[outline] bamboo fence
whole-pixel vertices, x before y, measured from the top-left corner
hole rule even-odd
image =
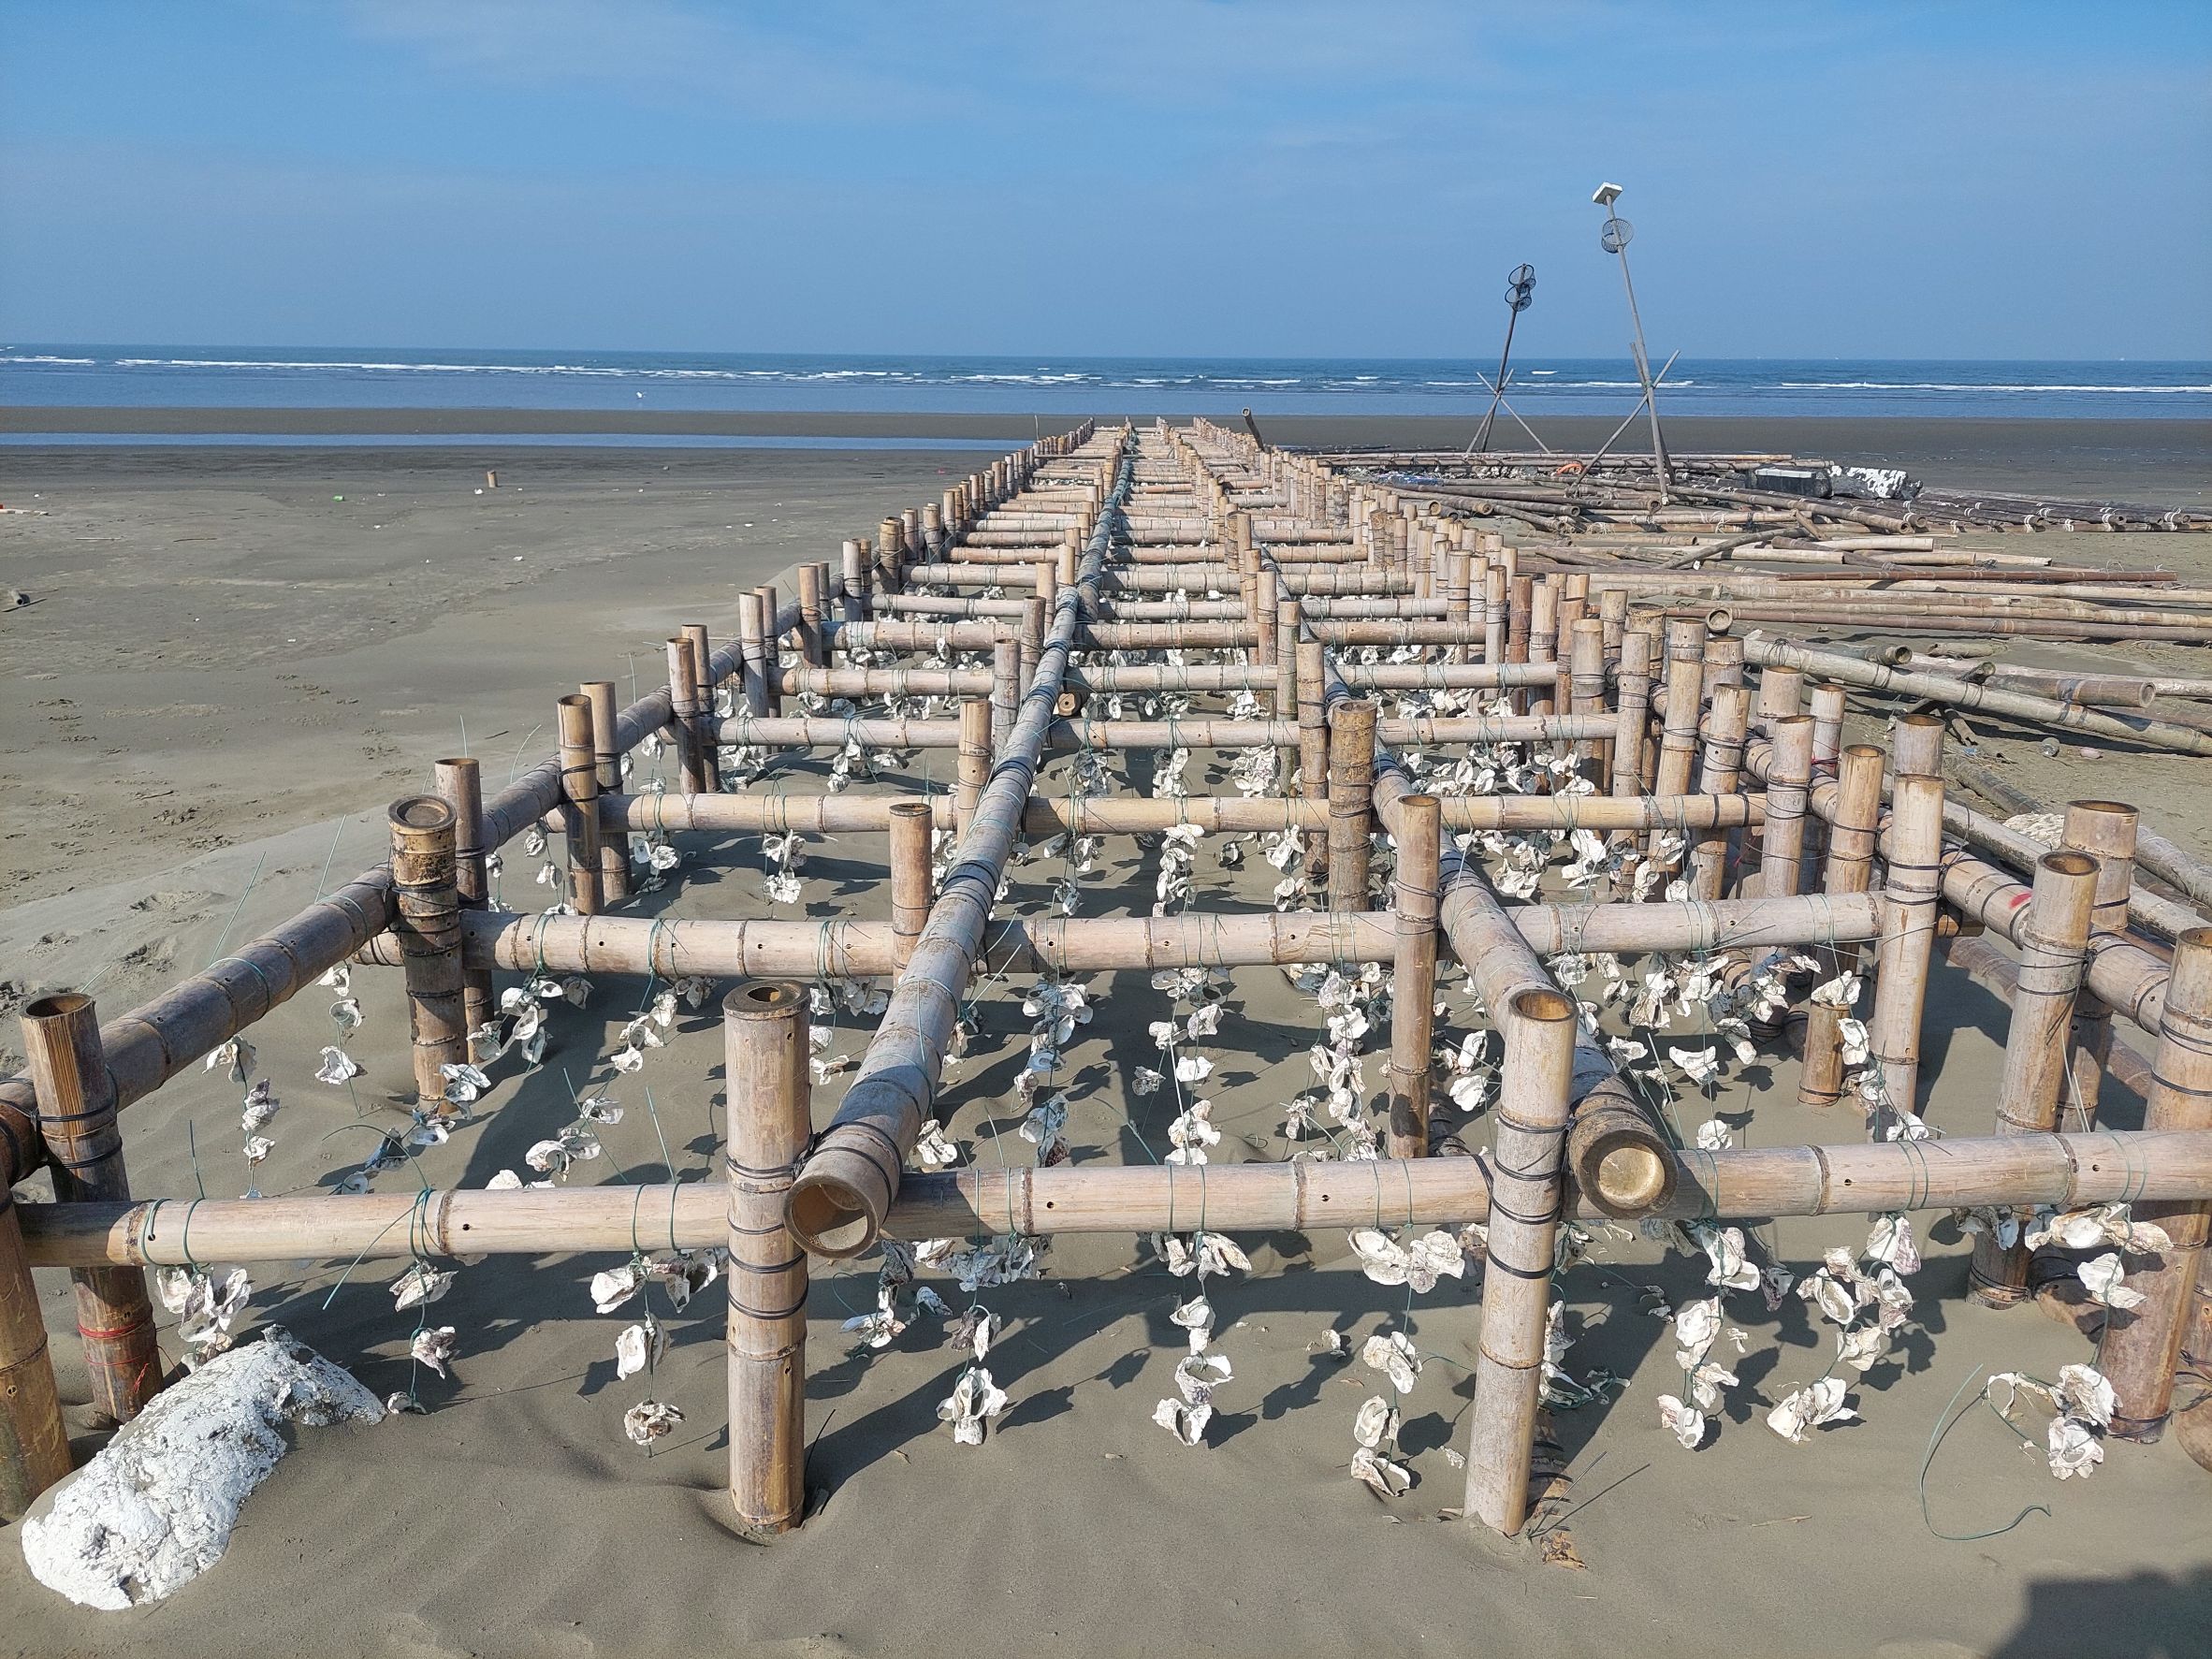
[[[728,1248],[730,1494],[744,1526],[778,1532],[804,1517],[808,1258],[854,1257],[891,1238],[1489,1226],[1467,1463],[1467,1518],[1510,1535],[1526,1520],[1558,1228],[1572,1216],[1693,1219],[2132,1202],[2173,1242],[2134,1280],[2146,1302],[2106,1342],[2120,1434],[2155,1438],[2205,1321],[2197,1273],[2212,1192],[2212,937],[2201,925],[2212,871],[2109,802],[2071,807],[2059,849],[1946,795],[1943,709],[2185,756],[2212,753],[2205,728],[2162,712],[2212,682],[2036,671],[1897,647],[1843,646],[1833,633],[2212,640],[2212,596],[2154,573],[2091,570],[1941,546],[1963,507],[1778,495],[1774,457],[1688,457],[1667,504],[1610,463],[1555,478],[1525,458],[1289,453],[1202,420],[1184,429],[1082,426],[996,461],[779,585],[741,593],[719,649],[698,622],[667,640],[668,683],[621,708],[604,679],[559,700],[558,753],[487,800],[473,762],[439,762],[432,793],[392,805],[390,861],[105,1027],[82,995],[47,996],[25,1011],[29,1077],[0,1081],[0,1148],[11,1186],[51,1167],[55,1200],[0,1207],[0,1509],[17,1515],[69,1462],[31,1267],[71,1270],[101,1413],[127,1420],[163,1381],[142,1270],[208,1261]],[[509,976],[576,973],[722,981],[729,1114],[721,1183],[182,1201],[130,1194],[116,1116],[342,963],[401,969],[423,1110],[447,1112],[445,1082]],[[1379,1157],[1348,1160],[913,1171],[968,991],[978,974],[1276,968],[1387,963],[1392,989]],[[1998,1110],[1941,1137],[1717,1151],[1681,1145],[1584,1026],[1550,963],[1590,953],[1721,958],[1803,952],[1822,979],[1870,968],[1870,1070],[1890,1113],[1930,1113],[1919,1047],[1928,989],[1946,940],[2011,1007]],[[1015,858],[1026,837],[1283,836],[1307,887],[1288,907],[1077,918],[1049,913]],[[890,919],[637,915],[633,844],[789,834],[884,837]],[[1437,1144],[1433,1001],[1444,968],[1463,971],[1504,1042],[1492,1144],[1474,1157]],[[806,980],[883,980],[889,998],[844,1099],[819,1128],[810,1112]],[[1132,754],[1270,759],[1273,779],[1247,792],[1113,796],[1044,777],[1049,756],[1092,766]],[[533,827],[560,835],[561,909],[530,915],[494,905],[488,861]],[[1830,1110],[1845,1094],[1845,1006],[1815,1002],[1778,1025],[1802,1050],[1799,1099]],[[951,784],[802,788],[820,749],[867,764],[916,750],[955,751]],[[1502,839],[1566,840],[1595,891],[1507,895]],[[1973,1259],[1972,1294],[1996,1307],[2029,1295],[2028,1248],[1987,1239]],[[2145,1128],[2096,1127],[2106,1075],[2147,1092]],[[674,749],[677,788],[633,791],[625,759],[649,741]],[[1901,702],[1889,749],[1846,740]],[[1784,621],[1825,643],[1736,632],[1744,619]],[[774,789],[739,781],[763,754],[780,757]],[[2114,1040],[2119,1023],[2156,1043],[2148,1062]]]

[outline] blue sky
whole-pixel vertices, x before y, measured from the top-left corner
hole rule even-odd
[[[707,5],[671,0],[0,1],[0,334],[16,341],[819,351],[1459,356],[1494,351],[1504,271],[1526,258],[1540,275],[1522,345],[1533,355],[1619,355],[1626,337],[1617,271],[1597,247],[1596,182],[1623,182],[1639,293],[1658,355],[2212,358],[2212,6],[2111,3],[1599,4],[1338,4],[1116,0],[1107,5]]]

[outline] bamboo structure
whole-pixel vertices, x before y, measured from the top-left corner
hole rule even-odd
[[[447,1113],[445,1067],[466,1063],[468,1057],[461,939],[463,915],[456,885],[455,816],[450,806],[434,796],[416,796],[394,803],[388,813],[392,837],[393,931],[404,962],[413,1041],[413,1068],[418,1099]]]
[[[2128,1204],[2173,1243],[2128,1276],[2147,1299],[2106,1332],[2117,1434],[2212,1444],[2205,1413],[2173,1380],[2212,1346],[2212,1299],[2197,1282],[2212,1186],[2212,936],[2199,927],[2212,869],[2112,802],[2074,802],[2058,838],[1945,797],[1944,773],[2016,815],[2004,780],[1944,749],[1945,716],[2182,756],[2212,753],[2186,702],[2212,682],[2042,669],[1960,652],[1959,639],[2212,638],[2212,595],[2159,572],[2110,571],[1950,547],[1934,502],[1780,495],[1774,457],[1673,457],[1666,501],[1603,458],[1573,475],[1514,455],[1301,454],[1199,420],[1182,429],[1081,426],[1001,458],[667,640],[668,681],[618,708],[607,679],[560,700],[558,750],[487,800],[473,760],[438,762],[434,793],[392,805],[390,860],[104,1029],[81,995],[31,1005],[31,1078],[0,1080],[0,1149],[13,1184],[51,1167],[57,1196],[0,1213],[0,1508],[13,1514],[67,1467],[67,1445],[29,1267],[72,1270],[99,1412],[124,1419],[159,1381],[141,1272],[147,1265],[726,1249],[730,1493],[742,1527],[780,1532],[804,1515],[808,1254],[851,1258],[882,1240],[1386,1229],[1488,1225],[1464,1513],[1510,1534],[1526,1521],[1559,1229],[1566,1218],[1662,1221]],[[724,982],[724,1182],[193,1200],[134,1199],[124,1183],[116,1115],[343,963],[401,968],[421,1105],[443,1113],[471,1031],[496,1021],[495,973]],[[1361,1156],[1176,1161],[910,1169],[925,1124],[960,1107],[943,1070],[979,982],[1012,977],[1345,968],[1388,965],[1388,1070]],[[1747,1026],[1760,1041],[1802,1024],[1801,1102],[1868,1099],[1876,1121],[1818,1146],[1683,1147],[1645,1074],[1584,1029],[1568,989],[1592,956],[1698,958],[1724,986],[1801,951],[1769,977],[1794,1004],[1810,982],[1847,987]],[[840,837],[839,858],[881,859],[888,914],[689,915],[661,844],[760,835]],[[1219,839],[1221,893],[1162,898],[1154,914],[1048,914],[1018,851],[1057,838]],[[1929,1099],[1920,1040],[1931,977],[1959,968],[1994,987],[2010,1011],[2001,1084],[1984,1122],[1946,1122],[1939,1157],[1916,1137]],[[818,1138],[810,1118],[807,997],[874,979],[889,991],[851,1087]],[[1452,1120],[1438,1067],[1440,965],[1464,974],[1468,1029],[1503,1039],[1499,1101]],[[564,837],[562,907],[534,915],[492,907],[487,861],[533,829]],[[2027,1250],[1982,1240],[1970,1293],[2007,1306],[2030,1282]],[[2143,1130],[2096,1126],[2106,1075],[2148,1092]],[[1844,1060],[1858,970],[1872,980],[1863,1067]],[[2124,1022],[2158,1038],[2147,1066],[2112,1034]],[[1951,643],[1929,649],[1835,638],[1870,632]],[[635,914],[636,888],[672,883],[677,899]],[[1370,878],[1388,858],[1390,909],[1375,910]],[[1115,773],[1154,779],[1154,793],[1113,793]]]
[[[2045,1133],[2058,1128],[2068,1062],[2068,1039],[2090,932],[2099,863],[2087,853],[2062,851],[2045,855],[2038,864],[2030,906],[2015,937],[2022,953],[2013,979],[2010,1018],[1998,1099],[1997,1124],[1999,1134]],[[1972,1272],[1972,1295],[1987,1306],[2008,1306],[2025,1299],[2030,1255],[2023,1242],[2001,1243],[1992,1234],[1977,1238]],[[2029,1217],[2016,1217],[2024,1232]]]
[[[805,990],[795,983],[761,982],[731,991],[723,1000],[729,1131],[726,1142],[730,1436],[729,1491],[742,1524],[776,1533],[797,1525],[805,1508],[805,1399],[808,1277],[807,1255],[785,1223],[785,1202],[811,1132]]]
[[[30,1073],[53,1168],[56,1199],[64,1202],[127,1200],[129,1196],[114,1090],[102,1052],[94,1000],[77,993],[65,993],[35,1000],[25,1007],[22,1022]],[[74,1271],[78,1325],[92,1382],[92,1407],[101,1422],[119,1424],[132,1419],[162,1384],[162,1373],[151,1301],[142,1272],[100,1266]]]
[[[2115,1317],[2104,1336],[2099,1360],[2114,1392],[2112,1433],[2146,1443],[2161,1437],[2174,1396],[2176,1367],[2191,1319],[2211,1207],[2199,1199],[2141,1202],[2132,1212],[2135,1218],[2161,1228],[2170,1243],[2129,1274],[2144,1302],[2123,1318]],[[2145,1129],[2154,1131],[2212,1129],[2212,930],[2200,929],[2176,941],[2172,982],[2161,1011],[2151,1092],[2146,1102]]]
[[[1484,1307],[1467,1440],[1467,1513],[1506,1535],[1518,1533],[1529,1507],[1528,1485],[1546,1340],[1555,1235],[1563,1214],[1562,1174],[1576,1018],[1573,1001],[1553,989],[1521,992],[1507,1011]]]

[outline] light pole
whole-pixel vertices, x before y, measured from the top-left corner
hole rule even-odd
[[[1623,191],[1619,185],[1606,182],[1594,193],[1593,201],[1607,210],[1608,217],[1601,230],[1601,247],[1619,257],[1634,330],[1633,356],[1650,420],[1660,502],[1664,504],[1668,498],[1669,468],[1657,412],[1654,382],[1650,368],[1625,249],[1634,235],[1633,226],[1615,212],[1612,206]]]
[[[1522,262],[1508,274],[1508,287],[1504,298],[1509,308],[1508,325],[1492,401],[1470,450],[1485,450],[1498,405],[1502,401],[1514,331],[1519,314],[1533,303],[1535,274],[1533,266]]]

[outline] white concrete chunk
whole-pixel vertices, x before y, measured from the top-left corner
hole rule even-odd
[[[270,1325],[257,1341],[231,1349],[162,1392],[95,1457],[43,1496],[20,1529],[25,1560],[38,1580],[79,1605],[114,1610],[164,1598],[220,1560],[245,1499],[287,1451],[284,1421],[321,1427],[344,1420],[376,1423],[385,1413],[373,1395],[342,1369]]]

